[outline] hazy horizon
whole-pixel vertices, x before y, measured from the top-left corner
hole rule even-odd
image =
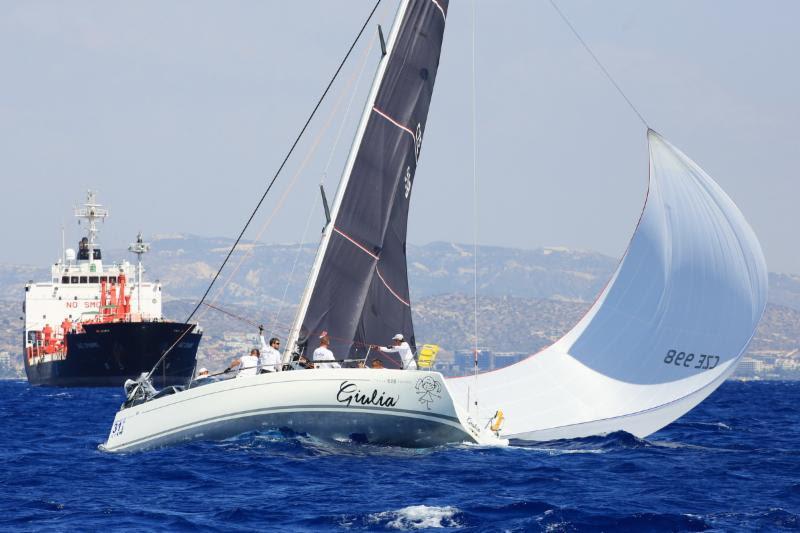
[[[68,248],[83,232],[70,213],[91,187],[111,213],[99,237],[107,249],[124,248],[141,229],[147,239],[160,232],[235,237],[374,2],[240,3],[186,2],[119,4],[86,1],[67,4],[8,1],[0,6],[0,65],[6,75],[0,98],[0,171],[4,191],[0,222],[5,227],[0,262],[47,266],[61,250],[61,224],[65,224]],[[476,60],[480,244],[528,249],[560,246],[621,257],[635,227],[647,190],[647,148],[644,128],[554,12],[548,1],[477,3]],[[800,72],[790,67],[800,43],[793,21],[800,19],[800,4],[776,1],[758,4],[722,1],[645,4],[631,0],[600,4],[582,0],[560,0],[558,4],[653,127],[702,166],[736,202],[760,239],[770,271],[800,274],[796,237],[800,133],[794,125],[800,117]],[[415,182],[408,242],[472,242],[471,3],[451,2],[440,67]],[[375,24],[390,27],[396,3],[385,1],[246,237],[267,242],[314,242],[324,219],[316,199],[321,178],[332,197],[376,61]],[[365,65],[335,152],[330,152],[351,95],[342,88],[356,82],[361,62]],[[293,178],[321,132],[318,148],[294,183]],[[338,101],[338,114],[328,119]]]

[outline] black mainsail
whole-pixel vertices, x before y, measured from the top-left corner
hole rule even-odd
[[[406,237],[409,204],[438,66],[448,6],[448,0],[403,0],[386,44],[386,54],[381,60],[332,208],[331,221],[327,224],[287,347],[305,353],[308,344],[325,331],[329,335],[333,352],[339,358],[364,352],[369,344],[385,344],[395,333],[402,333],[413,348],[415,341],[410,305],[406,258]]]

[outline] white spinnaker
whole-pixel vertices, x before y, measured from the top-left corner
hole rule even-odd
[[[447,380],[455,400],[465,406],[467,398],[478,399],[481,416],[488,417],[501,408],[507,418],[502,432],[506,437],[536,440],[577,437],[624,430],[642,438],[678,418],[715,390],[734,369],[754,332],[765,308],[767,295],[767,268],[758,240],[742,214],[721,188],[695,163],[659,135],[650,130],[650,185],[645,207],[626,254],[606,288],[583,319],[558,342],[520,363],[474,377]]]

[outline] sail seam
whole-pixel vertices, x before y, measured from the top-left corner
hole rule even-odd
[[[373,110],[381,116],[390,122],[411,135],[416,143],[416,136],[414,132],[409,128],[403,125],[379,109],[375,106],[373,106]]]
[[[334,226],[333,229],[334,231],[342,236],[364,252],[373,258],[373,259],[378,260],[379,258],[377,255],[371,252],[366,248],[355,240]]]
[[[379,269],[376,265],[376,272],[378,276],[385,286],[393,296],[406,306],[410,308],[410,303],[404,299],[396,292],[392,288],[386,281],[381,274]]]

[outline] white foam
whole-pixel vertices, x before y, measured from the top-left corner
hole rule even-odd
[[[577,454],[602,454],[607,453],[607,450],[590,448],[582,449],[566,449],[530,446],[514,446],[514,450],[520,450],[524,452],[529,452],[544,453],[551,456],[555,456]]]
[[[446,528],[461,527],[454,517],[459,512],[457,508],[449,506],[442,507],[421,505],[413,505],[394,511],[386,511],[370,515],[368,520],[372,523],[385,523],[387,527],[401,530],[435,528]]]

